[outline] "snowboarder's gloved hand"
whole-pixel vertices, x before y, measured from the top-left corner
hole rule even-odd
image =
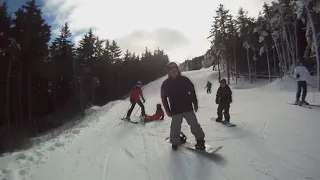
[[[198,104],[194,104],[194,111],[197,112],[198,110]]]
[[[300,76],[300,74],[297,74],[296,77],[299,78]]]
[[[143,104],[144,103],[147,101],[145,99],[141,99],[143,100]]]
[[[168,117],[172,117],[171,112],[171,111],[167,109],[165,110]]]

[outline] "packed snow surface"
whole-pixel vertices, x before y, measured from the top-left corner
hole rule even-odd
[[[162,121],[152,122],[145,124],[133,124],[119,120],[126,112],[130,105],[128,100],[112,102],[101,108],[93,108],[91,113],[79,124],[72,128],[64,131],[56,137],[41,143],[29,150],[4,155],[0,160],[0,179],[15,180],[139,180],[246,180],[320,180],[320,107],[306,108],[287,104],[295,100],[295,81],[289,77],[269,82],[256,82],[252,84],[239,81],[237,85],[233,80],[230,85],[233,92],[233,102],[230,109],[231,121],[238,125],[234,127],[227,127],[212,120],[216,115],[215,93],[218,87],[217,78],[218,74],[209,68],[197,71],[183,72],[195,83],[199,104],[198,119],[206,134],[206,143],[212,145],[222,145],[223,147],[216,155],[208,156],[181,148],[177,151],[172,151],[170,145],[164,141],[169,134],[171,120],[167,117]],[[145,103],[147,114],[155,113],[156,104],[161,102],[160,97],[160,86],[165,77],[146,85],[143,89],[147,101]],[[313,92],[311,87],[306,100],[313,105],[320,102],[319,94]],[[190,141],[195,141],[188,126],[184,120],[182,128]],[[207,94],[204,88],[208,79],[213,83],[212,94]],[[135,117],[139,116],[140,112],[136,109],[132,112]]]

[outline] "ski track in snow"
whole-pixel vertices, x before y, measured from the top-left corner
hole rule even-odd
[[[208,68],[197,71],[184,72],[195,84],[199,101],[198,119],[206,135],[206,143],[213,145],[223,145],[222,149],[216,154],[209,156],[182,148],[177,151],[171,151],[171,144],[165,142],[165,138],[169,136],[171,120],[165,116],[165,120],[143,124],[134,124],[119,120],[128,108],[129,100],[112,102],[102,107],[93,107],[88,110],[89,114],[80,123],[52,138],[45,138],[36,146],[28,150],[6,154],[0,158],[0,180],[85,180],[89,179],[100,180],[114,179],[125,180],[129,179],[150,180],[191,180],[195,179],[208,180],[216,179],[233,180],[315,180],[320,178],[320,146],[318,142],[320,137],[319,130],[320,124],[319,117],[320,113],[317,108],[309,109],[287,105],[295,96],[295,83],[290,77],[268,83],[264,82],[252,84],[239,81],[236,85],[233,80],[230,86],[233,91],[233,102],[230,109],[231,121],[238,125],[234,127],[227,127],[217,122],[211,117],[216,117],[215,91],[218,87],[217,81],[217,73]],[[161,101],[159,91],[163,77],[143,87],[144,94],[147,100],[145,106],[148,114],[153,114],[155,110],[155,105]],[[182,125],[182,130],[187,136],[190,141],[195,141],[185,120]],[[213,81],[212,94],[207,94],[203,88],[207,80]],[[316,94],[315,101],[320,103],[320,96]],[[309,92],[307,99],[312,97]]]

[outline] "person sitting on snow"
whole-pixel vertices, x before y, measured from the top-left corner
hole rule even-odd
[[[164,111],[162,109],[161,104],[157,104],[156,109],[157,107],[156,112],[154,115],[150,116],[145,116],[144,120],[145,124],[147,122],[158,120],[163,120],[164,118]]]

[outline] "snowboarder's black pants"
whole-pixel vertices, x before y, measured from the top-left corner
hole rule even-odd
[[[300,100],[304,101],[306,97],[307,93],[307,82],[305,81],[298,81],[297,83],[297,87],[296,100],[299,101],[301,93],[301,90],[303,90],[302,99]]]
[[[207,88],[207,92],[208,94],[211,93],[211,88]]]
[[[145,108],[143,104],[139,99],[138,102],[136,102],[132,99],[130,99],[131,105],[130,109],[128,110],[127,117],[130,117],[133,110],[136,104],[138,104],[140,106],[141,110],[141,115],[145,115]]]
[[[230,113],[229,115],[230,104],[219,104],[217,111],[218,117],[218,119],[222,120],[222,111],[225,111],[223,112],[224,116],[224,117],[226,121],[230,121]]]

